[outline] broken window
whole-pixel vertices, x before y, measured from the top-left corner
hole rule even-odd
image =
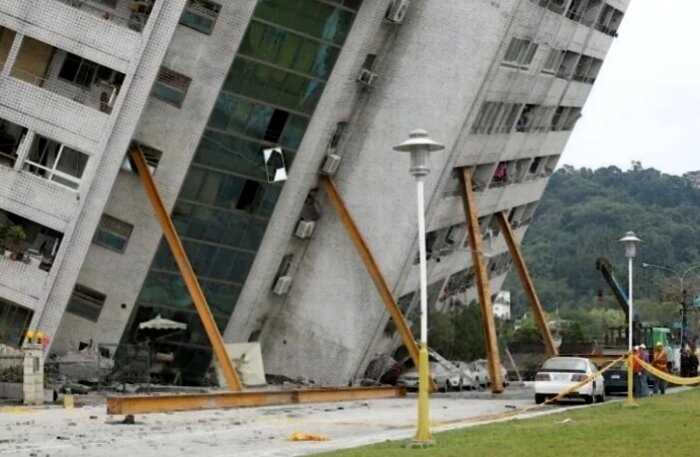
[[[187,94],[192,79],[166,67],[161,67],[159,74],[152,90],[151,95],[160,100],[179,108],[181,107]]]
[[[69,188],[75,190],[79,188],[82,176],[86,166],[88,159],[87,155],[54,141],[36,134],[35,139],[24,165],[24,170],[48,180]]]
[[[103,213],[94,238],[93,242],[98,245],[119,253],[123,253],[133,230],[133,225]]]
[[[221,5],[209,0],[189,0],[180,19],[180,24],[191,28],[205,34],[210,35],[215,25],[219,14],[221,10]]]
[[[530,163],[529,173],[534,175],[538,173],[540,166],[542,162],[542,157],[535,157],[532,161],[531,165]]]
[[[236,203],[236,209],[253,212],[260,205],[262,197],[263,191],[262,185],[256,181],[252,180],[246,180]]]
[[[279,109],[275,109],[271,116],[263,139],[272,143],[278,143],[278,142],[286,124],[287,120],[289,117],[289,112]]]
[[[82,285],[76,284],[72,295],[67,305],[66,311],[75,315],[94,322],[98,321],[106,299],[106,295]]]

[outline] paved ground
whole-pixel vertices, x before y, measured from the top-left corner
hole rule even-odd
[[[412,436],[415,422],[415,397],[399,399],[312,405],[145,415],[137,416],[135,425],[126,425],[119,422],[123,417],[106,416],[104,406],[88,406],[67,410],[55,407],[46,409],[6,408],[0,411],[0,456],[45,457],[164,457],[193,456],[220,457],[266,457],[306,455],[327,450],[349,447],[392,439],[400,439]],[[527,389],[511,388],[504,396],[494,397],[485,392],[437,395],[430,403],[434,430],[443,430],[493,419],[495,415],[532,405],[532,392]],[[326,435],[331,439],[327,442],[289,442],[288,437],[295,431]]]

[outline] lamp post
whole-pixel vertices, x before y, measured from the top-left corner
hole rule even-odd
[[[428,347],[427,302],[427,280],[426,239],[424,197],[424,180],[430,171],[428,156],[430,152],[444,149],[444,145],[430,139],[427,132],[419,129],[410,133],[409,139],[393,148],[397,151],[410,153],[410,174],[416,179],[417,187],[417,208],[419,240],[420,284],[420,326],[421,330],[420,339],[419,368],[418,424],[416,436],[413,443],[419,446],[431,445],[432,441],[429,424],[429,399],[428,394],[429,386]]]
[[[659,265],[646,263],[642,263],[642,268],[651,268],[663,270],[671,273],[679,279],[681,314],[681,327],[680,344],[682,349],[685,345],[685,341],[687,338],[687,314],[688,310],[687,293],[685,286],[685,281],[689,273],[698,269],[700,269],[700,264],[691,266],[682,272],[679,272],[671,268]]]
[[[633,294],[633,260],[636,255],[636,249],[641,240],[637,237],[633,231],[629,231],[619,241],[625,244],[625,256],[628,260],[628,303],[629,307],[628,314],[628,377],[627,381],[628,395],[625,405],[630,406],[638,406],[634,399],[633,386],[634,382],[633,365],[633,356],[632,352],[633,346],[633,323],[634,319]]]
[[[628,295],[629,309],[628,324],[629,328],[628,343],[628,351],[632,352],[633,344],[633,318],[634,314],[633,295],[633,260],[636,256],[637,245],[642,241],[635,235],[634,231],[628,231],[623,238],[622,237],[619,241],[625,244],[625,256],[628,260]]]

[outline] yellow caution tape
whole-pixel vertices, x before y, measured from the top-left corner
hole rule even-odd
[[[677,385],[689,386],[690,385],[700,384],[700,376],[691,378],[679,377],[660,370],[642,360],[635,356],[635,359],[641,366],[645,370],[656,377],[660,378],[670,383]]]

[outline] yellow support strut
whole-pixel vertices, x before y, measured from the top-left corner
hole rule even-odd
[[[536,322],[543,339],[546,349],[547,355],[551,357],[558,355],[558,351],[548,325],[546,316],[528,269],[518,244],[515,239],[512,229],[505,212],[498,212],[496,217],[509,249],[511,256],[513,260],[520,280],[529,302]]]
[[[148,168],[142,151],[137,145],[133,145],[130,151],[130,155],[152,206],[156,217],[162,228],[166,240],[170,248],[207,335],[227,384],[231,391],[241,391],[241,382],[225,347],[220,333],[203,292],[179,237],[176,232],[175,227],[164,205]]]
[[[491,298],[491,291],[489,279],[484,262],[482,249],[483,243],[480,227],[478,221],[478,208],[474,193],[471,172],[466,168],[462,168],[459,175],[463,204],[469,235],[470,248],[482,315],[489,372],[491,383],[492,393],[500,393],[504,391],[500,357],[498,346],[496,329]]]

